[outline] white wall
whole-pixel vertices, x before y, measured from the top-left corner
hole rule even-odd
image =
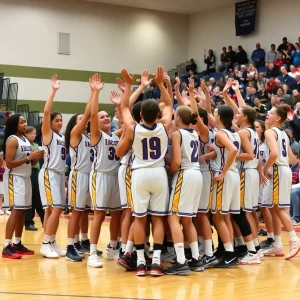
[[[261,47],[267,52],[270,48],[270,44],[274,43],[276,47],[282,42],[282,38],[287,36],[289,42],[295,43],[300,35],[299,24],[300,0],[294,0],[285,1],[279,0],[258,0],[258,11],[257,16],[256,31],[250,35],[242,37],[235,37],[235,5],[231,5],[226,7],[190,16],[189,29],[188,56],[195,59],[199,66],[198,69],[202,70],[206,68],[203,58],[204,50],[213,49],[217,58],[217,63],[220,63],[219,59],[222,47],[232,45],[235,51],[240,44],[247,51],[249,59],[257,41],[261,43]]]

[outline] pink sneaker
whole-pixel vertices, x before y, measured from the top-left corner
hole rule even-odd
[[[288,260],[296,256],[298,253],[300,249],[300,240],[298,237],[297,240],[293,241],[290,241],[290,249],[289,253],[285,256],[285,259]]]
[[[281,246],[276,246],[274,242],[271,247],[263,251],[264,256],[271,256],[282,257],[284,256],[283,247]]]

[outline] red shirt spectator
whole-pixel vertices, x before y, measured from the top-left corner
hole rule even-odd
[[[280,53],[279,52],[278,59],[274,61],[274,66],[278,68],[279,68],[283,65],[287,63],[286,62],[285,59],[284,59],[282,54]]]

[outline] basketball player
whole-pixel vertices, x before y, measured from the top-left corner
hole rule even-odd
[[[4,247],[2,254],[3,258],[17,259],[22,257],[22,255],[33,255],[34,251],[27,249],[21,242],[22,233],[23,229],[26,210],[31,208],[31,197],[32,189],[30,177],[32,165],[34,165],[42,158],[43,152],[38,150],[33,151],[30,143],[25,136],[27,126],[27,122],[23,116],[19,114],[14,114],[6,121],[6,128],[3,143],[4,158],[6,162],[6,168],[3,179],[4,191],[4,208],[11,208],[11,213],[6,224]],[[12,241],[13,234],[15,235],[13,245]]]
[[[59,220],[65,201],[65,171],[66,161],[65,138],[60,133],[62,126],[62,117],[60,113],[56,112],[51,112],[54,97],[61,84],[57,79],[57,75],[54,75],[51,79],[52,87],[52,91],[44,107],[44,115],[42,127],[42,133],[44,156],[44,163],[39,174],[39,185],[41,198],[44,209],[45,207],[44,232],[44,239],[40,251],[46,258],[56,258],[65,256],[65,252],[60,249],[56,243],[56,234],[59,224]]]
[[[137,261],[136,276],[146,276],[146,265],[144,253],[145,233],[145,229],[147,218],[147,214],[152,214],[154,245],[154,250],[150,274],[154,276],[160,276],[164,274],[160,259],[161,252],[163,248],[164,230],[162,216],[168,215],[168,190],[166,189],[168,182],[164,158],[167,151],[168,143],[168,132],[172,119],[172,102],[169,94],[163,84],[163,80],[164,72],[162,67],[158,67],[154,79],[160,90],[165,106],[160,123],[157,123],[157,119],[160,113],[159,106],[157,102],[153,100],[146,100],[142,102],[141,113],[143,124],[131,125],[133,121],[129,108],[122,105],[122,113],[127,130],[123,141],[118,145],[117,154],[121,156],[125,155],[128,150],[131,142],[135,157],[132,166],[132,183],[133,215],[135,216],[134,233],[134,239],[138,256]],[[126,88],[130,88],[133,81],[133,77],[129,76],[127,70],[122,70],[122,75],[125,80]]]
[[[281,242],[281,222],[290,236],[290,248],[289,252],[285,257],[285,259],[290,259],[297,255],[300,249],[300,240],[297,236],[294,229],[291,218],[286,210],[286,208],[290,206],[290,193],[292,181],[291,168],[290,170],[289,164],[294,165],[296,164],[296,159],[291,150],[288,136],[282,128],[282,124],[287,118],[290,108],[288,105],[283,104],[272,108],[267,116],[266,123],[270,128],[265,133],[266,143],[268,151],[267,152],[267,161],[264,170],[264,174],[269,180],[264,190],[262,206],[270,209],[273,219],[274,239],[275,241],[270,248],[264,251],[264,255],[271,256],[283,256],[284,254]]]

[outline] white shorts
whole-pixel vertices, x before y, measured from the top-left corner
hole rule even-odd
[[[166,171],[164,167],[158,167],[154,168],[145,168],[137,169],[132,171],[132,180],[131,184],[133,204],[133,215],[138,217],[142,217],[148,214],[160,216],[168,215],[169,195],[168,183],[168,179]]]
[[[64,208],[66,200],[65,197],[65,175],[56,173],[52,170],[41,168],[38,178],[39,182],[39,186],[41,199],[43,207],[46,208],[50,206],[56,208]]]
[[[262,207],[267,207],[272,208],[275,204],[279,207],[290,207],[290,197],[292,181],[292,172],[290,168],[286,166],[280,166],[274,165],[269,171],[272,175],[272,179],[268,181],[268,182],[263,191]]]
[[[262,184],[260,184],[259,191],[258,201],[258,205],[261,206],[262,204],[263,195],[265,186]]]
[[[32,188],[31,181],[30,177],[23,177],[15,175],[9,174],[3,174],[4,197],[4,203],[3,208],[10,208],[12,207],[16,209],[30,209],[32,206]]]
[[[0,195],[4,195],[4,188],[3,181],[0,181]]]
[[[91,200],[89,192],[89,178],[90,174],[89,173],[85,173],[75,170],[71,170],[69,177],[68,184],[68,196],[69,206],[74,208],[75,210],[80,211],[91,208]]]
[[[123,165],[121,165],[118,172],[118,180],[120,193],[121,207],[125,209],[126,208],[132,208],[132,202],[131,183],[131,175],[132,177],[131,170],[131,166]]]
[[[240,177],[239,172],[231,171],[229,170],[225,175],[224,179],[218,182],[214,185],[213,198],[212,209],[212,213],[221,212],[219,213],[226,214],[230,213],[239,214],[240,212]],[[219,175],[219,172],[215,172],[215,176]]]
[[[92,209],[99,210],[121,210],[120,196],[118,180],[118,174],[111,174],[99,172],[93,170],[90,175],[90,182],[89,187],[92,203]]]
[[[211,209],[212,205],[213,196],[214,182],[213,183],[214,172],[212,171],[204,171],[200,173],[202,173],[203,181],[203,186],[199,204],[198,211],[200,213],[206,213]]]
[[[181,217],[195,217],[198,210],[203,182],[202,175],[200,171],[201,170],[189,169],[177,171],[174,175],[172,185],[172,190],[170,199],[169,208],[170,214],[176,214]]]
[[[258,169],[243,169],[241,170],[240,181],[240,195],[241,207],[244,211],[251,212],[259,207],[258,206],[259,189],[260,183],[259,174],[257,170]]]

